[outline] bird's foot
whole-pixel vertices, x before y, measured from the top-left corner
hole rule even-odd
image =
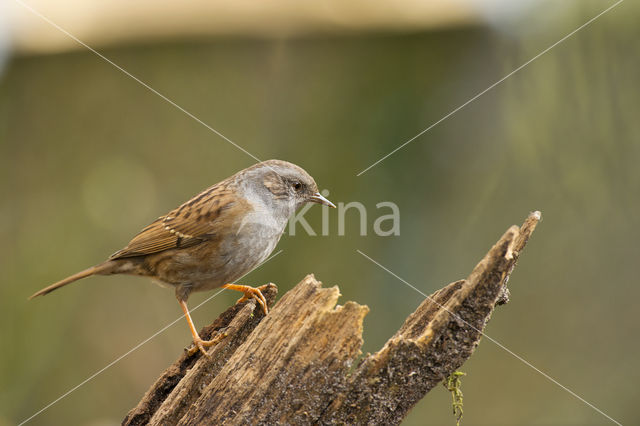
[[[228,289],[244,292],[244,296],[235,303],[240,303],[248,300],[252,298],[256,299],[257,303],[261,305],[266,316],[268,313],[268,308],[266,299],[262,293],[269,285],[269,284],[264,285],[259,287],[253,287],[244,285],[230,284],[226,284],[221,287]]]
[[[218,334],[210,340],[204,340],[198,336],[194,338],[193,345],[187,349],[187,354],[191,356],[197,351],[199,350],[202,354],[208,358],[212,358],[205,349],[216,344],[228,335],[224,332]]]

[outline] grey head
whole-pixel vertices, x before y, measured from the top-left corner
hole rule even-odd
[[[313,178],[303,169],[295,164],[280,160],[269,160],[257,164],[240,172],[236,176],[240,178],[238,182],[248,200],[259,210],[268,210],[275,220],[283,226],[291,215],[299,208],[310,201],[336,208],[333,204],[319,193],[317,185]]]

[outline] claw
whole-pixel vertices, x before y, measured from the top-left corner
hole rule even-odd
[[[188,355],[192,355],[199,350],[202,354],[208,358],[212,358],[211,357],[205,348],[211,347],[216,344],[228,335],[225,333],[220,333],[210,340],[204,340],[198,336],[194,339],[193,344],[187,351]]]
[[[266,316],[268,313],[268,307],[266,299],[262,293],[268,286],[268,284],[256,288],[248,286],[243,285],[231,284],[226,284],[221,287],[233,290],[244,292],[244,296],[237,301],[236,303],[244,302],[252,298],[256,300],[261,306]]]

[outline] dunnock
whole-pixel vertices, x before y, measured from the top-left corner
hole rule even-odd
[[[208,341],[201,339],[190,316],[186,302],[191,292],[209,290],[220,287],[244,292],[243,300],[254,297],[267,314],[268,308],[260,289],[232,283],[264,261],[274,249],[283,233],[289,217],[300,207],[308,202],[320,203],[332,207],[336,207],[320,194],[313,178],[303,169],[291,163],[279,160],[268,160],[243,170],[202,192],[169,213],[158,218],[132,239],[126,247],[110,256],[107,260],[38,291],[29,298],[46,294],[77,280],[93,275],[127,274],[150,277],[175,287],[175,294],[189,324],[195,346],[206,355],[205,347],[213,345],[221,336]]]

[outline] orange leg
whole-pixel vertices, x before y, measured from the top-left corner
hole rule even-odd
[[[196,329],[189,312],[186,302],[182,300],[179,300],[180,306],[181,306],[188,323],[191,332],[193,337],[193,341],[197,349],[203,354],[209,358],[209,354],[206,352],[205,348],[211,346],[215,344],[225,337],[225,334],[219,334],[214,338],[210,340],[203,340],[199,335]]]
[[[245,295],[236,302],[237,303],[243,302],[251,298],[255,298],[257,302],[261,305],[265,314],[268,314],[268,309],[267,302],[261,291],[269,285],[264,285],[260,287],[256,288],[244,285],[232,284],[226,284],[221,287],[228,289],[243,292]]]

